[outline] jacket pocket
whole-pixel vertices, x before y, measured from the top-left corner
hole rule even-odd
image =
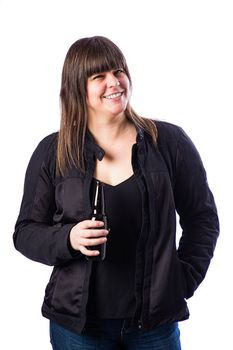
[[[57,271],[52,274],[50,281],[46,289],[45,301],[47,305],[58,313],[67,314],[75,317],[79,317],[81,312],[82,306],[82,300],[84,292],[84,284],[86,272],[86,265],[87,263],[85,259],[81,260],[81,259],[75,260],[66,264],[59,266]]]
[[[76,222],[81,220],[84,216],[84,197],[83,182],[81,178],[76,177],[72,177],[64,180],[56,185],[55,193],[56,205],[57,210],[54,216],[54,222]]]
[[[185,301],[186,293],[186,282],[184,273],[182,267],[182,265],[175,251],[174,252],[169,259],[166,254],[163,254],[162,259],[156,265],[154,262],[151,276],[150,299],[150,312],[153,314],[164,315],[164,317],[168,317],[169,315],[173,315],[178,313],[186,303]]]
[[[187,292],[188,290],[186,276],[184,271],[184,267],[183,264],[177,256],[178,271],[179,269],[178,275],[179,273],[179,279],[182,291],[183,291],[183,296],[186,300],[187,296]]]
[[[194,274],[193,267],[189,264],[185,262],[181,261],[180,260],[181,269],[183,272],[183,276],[185,283],[186,288],[185,291],[185,298],[187,299],[193,296],[194,292],[196,289],[198,285],[195,279]]]
[[[57,267],[54,267],[52,273],[50,277],[50,279],[45,290],[45,296],[44,300],[46,304],[51,308],[52,302],[54,291],[56,287],[57,282],[59,278],[59,274],[61,269],[59,266],[55,266]]]

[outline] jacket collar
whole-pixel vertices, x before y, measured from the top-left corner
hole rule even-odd
[[[103,158],[105,154],[105,152],[100,146],[99,147],[95,141],[93,136],[89,130],[87,130],[85,138],[85,149],[92,154],[99,160],[101,161]],[[137,134],[136,139],[136,143],[139,144],[144,140],[144,131],[140,128],[136,126]]]
[[[95,156],[98,160],[102,160],[105,154],[104,150],[99,146],[96,143],[93,136],[89,130],[86,132],[85,141],[85,150],[86,150],[92,154],[96,155]]]

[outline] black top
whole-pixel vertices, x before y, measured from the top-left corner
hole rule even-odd
[[[107,241],[106,256],[105,260],[100,262],[94,262],[91,279],[88,307],[88,315],[100,318],[124,318],[132,316],[135,304],[134,296],[135,270],[136,247],[141,228],[142,212],[141,196],[134,174],[131,177],[115,186],[104,184],[104,190],[107,216],[110,230]]]

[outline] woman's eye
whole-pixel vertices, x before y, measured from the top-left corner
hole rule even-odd
[[[104,78],[104,75],[103,74],[99,74],[94,76],[93,75],[93,80],[100,79]]]
[[[124,74],[124,70],[120,69],[119,69],[115,71],[115,75],[118,76],[122,74],[123,72]]]

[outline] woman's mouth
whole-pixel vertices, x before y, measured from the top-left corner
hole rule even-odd
[[[124,92],[116,92],[118,93],[109,94],[111,95],[103,96],[103,97],[107,99],[112,99],[120,97],[123,93]]]

